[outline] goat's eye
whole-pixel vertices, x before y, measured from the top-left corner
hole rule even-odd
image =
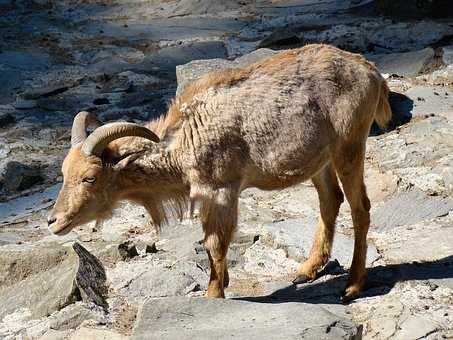
[[[96,179],[94,176],[89,176],[91,177],[85,177],[83,180],[83,182],[92,183],[94,183]]]

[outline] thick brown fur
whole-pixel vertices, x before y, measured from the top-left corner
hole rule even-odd
[[[314,242],[308,259],[299,267],[299,281],[312,280],[329,259],[333,240],[335,222],[343,197],[338,178],[351,208],[355,237],[354,253],[350,277],[344,298],[350,299],[358,295],[365,282],[366,237],[369,225],[370,204],[363,180],[365,144],[373,120],[383,127],[392,116],[388,101],[388,87],[375,66],[359,55],[343,51],[327,45],[308,45],[302,48],[281,53],[241,69],[232,69],[209,74],[189,85],[170,105],[167,115],[146,125],[161,138],[162,142],[156,145],[139,138],[127,137],[112,142],[104,152],[104,172],[96,174],[104,187],[96,186],[102,193],[95,197],[107,197],[113,209],[114,203],[120,200],[130,200],[144,205],[158,226],[167,219],[166,206],[168,201],[181,216],[189,201],[199,201],[201,205],[201,220],[211,266],[211,275],[207,296],[223,298],[228,279],[225,257],[237,223],[238,195],[249,186],[267,190],[280,189],[311,179],[319,194],[320,216]],[[86,198],[80,192],[94,190],[82,180],[83,174],[75,160],[82,155],[74,148],[65,161],[73,164],[63,168],[65,182],[61,194],[63,201],[77,185],[83,186],[78,195]],[[77,218],[77,225],[102,215],[95,205],[106,206],[87,198],[86,202],[75,205],[90,218]],[[77,216],[77,212],[59,198],[51,216],[63,215]],[[62,224],[65,230],[70,229],[67,224]]]

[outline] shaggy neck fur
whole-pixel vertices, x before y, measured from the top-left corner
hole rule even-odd
[[[119,174],[118,182],[119,190],[121,194],[120,200],[128,200],[139,204],[145,207],[150,215],[157,228],[168,221],[169,214],[175,215],[181,219],[188,208],[189,187],[185,184],[183,174],[174,155],[168,151],[156,154],[144,153]]]

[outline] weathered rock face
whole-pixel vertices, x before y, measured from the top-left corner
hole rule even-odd
[[[426,0],[418,1],[415,3],[409,3],[405,1],[397,0],[396,1],[390,0],[376,0],[376,6],[379,12],[386,15],[398,18],[402,18],[406,19],[411,18],[421,18],[425,17],[430,18],[451,18],[453,15],[453,10],[451,7],[451,3],[447,0]]]
[[[420,20],[416,18],[450,14],[445,1],[317,1],[307,0],[255,1],[92,1],[0,0],[0,250],[0,339],[29,339],[218,338],[280,338],[373,339],[452,338],[453,320],[452,198],[453,190],[453,57],[452,49],[453,21],[448,18],[441,20]],[[227,255],[230,283],[226,291],[227,301],[197,299],[206,291],[210,268],[199,219],[172,222],[158,235],[150,224],[143,208],[122,202],[112,218],[99,224],[88,224],[63,237],[50,236],[45,218],[61,185],[61,163],[70,145],[70,129],[73,117],[79,110],[92,110],[105,122],[121,120],[143,122],[163,114],[174,94],[207,72],[245,66],[279,52],[274,49],[298,47],[308,43],[329,43],[359,53],[376,62],[392,90],[390,100],[394,116],[387,132],[376,129],[368,140],[365,176],[372,207],[372,224],[369,231],[367,264],[369,280],[362,297],[347,306],[338,303],[346,282],[353,249],[353,228],[347,201],[341,206],[331,260],[313,282],[293,286],[294,271],[309,253],[319,211],[318,195],[310,182],[270,193],[249,188],[241,194],[239,228]],[[70,246],[77,240],[85,242],[81,245]]]
[[[86,302],[92,302],[106,309],[107,305],[104,297],[106,293],[105,272],[102,265],[96,258],[78,243],[74,245],[75,253],[57,244],[50,243],[28,249],[19,249],[9,246],[11,251],[4,254],[5,258],[0,259],[0,265],[5,268],[5,274],[2,281],[0,303],[0,318],[4,318],[20,309],[28,310],[32,318],[39,318],[47,316],[80,299]],[[20,257],[13,252],[19,253]]]
[[[181,93],[182,89],[189,84],[203,75],[207,73],[218,71],[229,68],[237,68],[244,67],[274,54],[278,53],[272,50],[261,48],[245,56],[238,58],[233,61],[230,61],[223,59],[196,60],[176,67],[177,82],[178,82],[177,94]]]
[[[434,56],[434,50],[431,48],[427,48],[422,50],[413,52],[397,53],[379,55],[367,55],[368,59],[374,62],[380,71],[382,73],[395,74],[408,77],[415,76],[421,73],[427,66]]]
[[[43,181],[43,177],[39,168],[35,166],[31,166],[14,161],[10,161],[2,166],[0,169],[0,191],[3,191],[5,193],[12,193],[23,190],[28,189],[34,185]]]
[[[173,339],[177,337],[183,339],[231,339],[261,339],[266,336],[276,339],[298,339],[302,338],[317,339],[355,339],[361,337],[361,328],[351,322],[333,314],[316,305],[299,303],[263,304],[237,300],[170,298],[172,299],[160,299],[147,301],[140,310],[137,324],[134,328],[132,339]],[[266,313],[261,312],[265,309]]]

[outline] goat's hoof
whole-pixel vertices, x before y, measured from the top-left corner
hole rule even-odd
[[[304,274],[301,274],[297,276],[292,282],[294,285],[301,284],[314,281],[314,279]]]
[[[351,286],[352,287],[347,287],[346,289],[341,297],[341,302],[344,304],[346,304],[353,300],[354,300],[360,296],[360,291],[357,287]]]

